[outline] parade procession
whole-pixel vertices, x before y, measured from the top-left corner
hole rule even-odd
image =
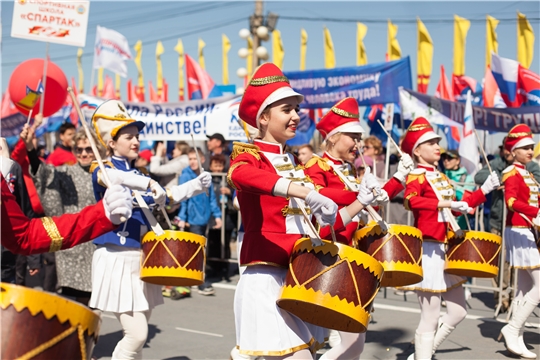
[[[169,360],[392,359],[399,360],[540,358],[540,68],[539,57],[540,10],[536,2],[388,2],[226,1],[106,2],[83,0],[18,0],[2,2],[2,95],[0,129],[1,210],[0,359],[162,359]]]

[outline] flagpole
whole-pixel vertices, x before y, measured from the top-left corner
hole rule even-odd
[[[46,77],[48,64],[49,48],[49,42],[47,42],[46,45],[46,50],[44,62],[44,67],[42,81],[43,88],[43,92],[40,99],[40,104],[39,113],[42,114],[43,112],[45,93],[46,81],[47,75]]]
[[[92,91],[95,79],[95,71],[96,69],[92,67],[91,75],[90,86],[90,93],[91,95]]]
[[[490,173],[492,173],[493,172],[489,162],[483,146],[481,142],[477,131],[475,127],[474,132],[475,133],[478,143],[478,145],[481,151],[485,161],[488,167]]]

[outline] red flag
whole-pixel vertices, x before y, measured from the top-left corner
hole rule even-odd
[[[207,72],[201,68],[199,64],[190,57],[189,55],[185,54],[187,79],[188,99],[205,99],[216,96],[220,96],[221,92],[217,88],[214,82]]]
[[[127,88],[127,101],[130,102],[134,102],[134,100],[132,92],[132,83],[131,79],[128,79],[126,84]]]
[[[78,126],[79,118],[76,108],[73,103],[71,97],[72,96],[67,95],[65,104],[71,107],[71,109],[69,117],[73,125]],[[77,98],[78,92],[77,94],[77,89],[75,81],[76,80],[72,77],[71,79],[73,92],[74,92],[75,98]]]
[[[495,79],[491,70],[490,66],[488,65],[485,75],[484,80],[484,86],[482,91],[483,101],[483,106],[493,108],[493,107],[500,108],[505,108],[507,107],[503,99],[498,85]]]
[[[103,92],[101,97],[108,99],[116,99],[116,93],[112,79],[112,78],[106,75],[104,83]]]
[[[155,103],[159,103],[160,101],[154,88],[151,81],[149,81],[149,88],[150,102]]]
[[[452,91],[452,87],[451,87],[447,77],[446,78],[445,70],[443,65],[441,65],[441,75],[436,89],[435,96],[442,99],[454,101],[454,96]]]
[[[97,85],[94,85],[91,91],[91,95],[94,96],[98,96],[97,93]]]
[[[168,101],[168,84],[165,79],[166,78],[163,78],[163,82],[162,97],[161,95],[162,102],[167,103]]]

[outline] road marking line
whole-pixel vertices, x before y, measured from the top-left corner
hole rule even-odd
[[[200,331],[189,329],[176,327],[175,329],[182,331],[194,333],[211,336],[218,337],[223,337],[223,335],[219,334],[212,333]]]
[[[116,319],[116,317],[111,315],[105,314],[101,314],[101,317],[107,318]]]
[[[236,290],[237,285],[228,284],[218,283],[214,283],[211,285],[215,288],[219,288],[231,290]]]

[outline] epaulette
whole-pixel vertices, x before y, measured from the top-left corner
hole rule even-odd
[[[233,142],[233,149],[231,155],[231,160],[235,160],[234,159],[241,154],[246,153],[253,155],[257,160],[260,160],[260,154],[259,156],[260,148],[257,146],[252,144],[239,142]]]
[[[421,168],[418,168],[413,170],[408,174],[407,178],[406,183],[407,184],[416,180],[421,184],[423,183],[425,178],[425,174],[426,170]]]
[[[95,169],[99,167],[99,162],[98,164],[97,160],[94,160],[91,165],[89,171],[92,175],[95,170]],[[103,163],[105,166],[109,166],[111,168],[115,168],[112,162],[111,162],[107,160],[103,161]]]
[[[304,167],[307,169],[311,167],[316,164],[324,171],[329,171],[331,168],[329,164],[324,160],[321,158],[317,156],[313,156],[310,160],[308,160]]]
[[[509,177],[513,176],[517,173],[519,173],[515,166],[513,165],[511,165],[509,166],[503,170],[502,175],[501,183],[504,183]]]
[[[137,170],[143,174],[144,175],[148,176],[150,175],[146,167],[137,167]]]

